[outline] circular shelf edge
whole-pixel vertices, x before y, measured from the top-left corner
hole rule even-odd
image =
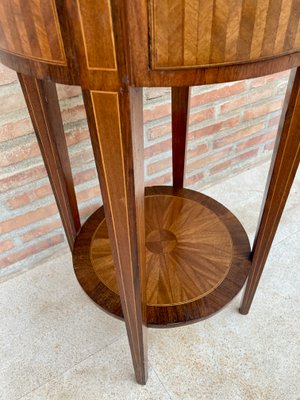
[[[165,327],[176,326],[194,322],[210,317],[230,302],[238,293],[246,281],[250,268],[250,244],[246,233],[240,222],[229,210],[212,198],[195,191],[164,186],[145,188],[146,269],[147,325],[153,327]],[[103,207],[99,207],[86,221],[76,239],[73,251],[73,263],[76,276],[83,289],[92,300],[107,312],[119,318],[124,318],[115,278],[113,262],[109,242]]]

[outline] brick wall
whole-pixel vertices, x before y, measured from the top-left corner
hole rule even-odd
[[[0,65],[0,144],[1,148],[0,171],[0,278],[29,267],[50,254],[61,251],[66,248],[66,243],[53,196],[21,91],[14,72]],[[251,80],[220,85],[212,85],[193,88],[192,95],[187,157],[186,186],[200,189],[269,159],[272,151],[284,94],[289,73],[285,72],[270,76]],[[82,222],[97,208],[101,200],[86,120],[79,88],[58,85],[60,102]],[[171,148],[170,91],[166,88],[144,90],[145,152],[145,177],[147,185],[171,183]]]

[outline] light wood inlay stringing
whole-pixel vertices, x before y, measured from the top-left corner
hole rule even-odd
[[[108,0],[77,0],[81,26],[85,50],[88,69],[92,70],[117,71],[115,49],[111,16],[110,1]]]
[[[230,234],[224,224],[212,211],[198,203],[191,200],[170,196],[155,195],[145,197],[146,228],[146,250],[147,304],[159,306],[175,305],[188,303],[206,296],[216,288],[225,278],[231,266],[232,256],[232,242]],[[115,278],[114,267],[106,224],[103,220],[95,233],[91,245],[90,255],[92,264],[98,277],[109,289],[118,294],[118,290]]]
[[[294,52],[300,49],[300,0],[171,0],[150,0],[150,33],[151,41],[150,56],[153,69],[180,68],[242,62],[253,60],[253,61],[286,54]]]

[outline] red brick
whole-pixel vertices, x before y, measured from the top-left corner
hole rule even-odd
[[[27,191],[27,193],[23,193],[20,195],[15,196],[7,201],[8,207],[11,209],[15,209],[21,207],[30,203],[31,199],[30,195]]]
[[[277,116],[276,116],[270,119],[268,123],[268,127],[274,127],[274,126],[278,127],[280,119],[281,116],[279,115]]]
[[[166,124],[160,125],[147,129],[146,133],[147,135],[148,140],[151,141],[164,136],[167,135],[171,135],[171,124],[172,123],[168,122]]]
[[[184,184],[185,186],[189,186],[195,184],[196,182],[200,182],[203,178],[204,176],[203,172],[200,172],[200,173],[193,175],[186,179],[185,180]]]
[[[196,147],[197,148],[189,149],[187,152],[187,156],[188,158],[192,158],[205,153],[208,151],[208,145],[206,144],[201,144]]]
[[[64,236],[61,234],[49,238],[39,242],[27,248],[21,250],[8,256],[1,259],[0,260],[0,268],[2,268],[8,266],[24,259],[34,254],[36,254],[48,248],[52,247],[61,243],[64,241]]]
[[[19,187],[25,185],[30,182],[35,181],[44,177],[47,175],[44,165],[39,165],[20,172],[18,172],[12,175],[10,175],[4,178],[0,179],[0,192],[5,192],[11,189]]]
[[[78,151],[70,156],[72,166],[78,166],[82,167],[85,164],[89,162],[94,161],[94,157],[93,152],[91,147],[87,147],[89,148],[85,148],[82,150]]]
[[[227,160],[223,162],[218,164],[211,168],[211,174],[214,174],[222,170],[226,169],[232,164],[232,160]]]
[[[56,204],[51,205],[42,207],[37,209],[33,211],[28,212],[25,214],[17,216],[7,220],[0,223],[0,233],[5,233],[10,232],[24,226],[29,225],[32,223],[56,214],[58,212]]]
[[[57,90],[59,99],[64,99],[73,97],[77,96],[81,96],[81,88],[78,86],[71,86],[59,84],[57,84]]]
[[[81,209],[80,212],[81,219],[85,220],[99,208],[101,204],[91,204]]]
[[[171,173],[172,172],[169,172],[161,176],[151,179],[146,179],[145,184],[147,186],[152,186],[159,185],[170,184],[172,180]]]
[[[257,155],[258,151],[258,149],[253,149],[236,157],[231,160],[238,161],[243,161],[243,160],[251,158]]]
[[[202,122],[206,120],[214,118],[214,110],[213,108],[209,108],[207,109],[191,113],[189,117],[189,126]]]
[[[257,118],[261,116],[266,115],[270,113],[278,110],[281,109],[283,101],[281,100],[277,100],[272,102],[271,102],[261,105],[253,107],[249,110],[245,111],[244,116],[244,120],[248,120]]]
[[[199,138],[202,137],[218,133],[224,129],[231,128],[239,124],[240,118],[239,116],[235,116],[230,118],[205,127],[191,132],[189,134],[189,139]]]
[[[44,185],[37,188],[33,191],[33,196],[31,197],[35,200],[36,199],[43,198],[53,193],[50,183],[45,185]]]
[[[271,141],[270,142],[265,144],[264,149],[264,151],[272,151],[274,150],[275,140],[275,139]]]
[[[158,99],[156,98],[161,98],[166,95],[164,94],[169,94],[170,92],[170,90],[165,88],[149,88],[145,89],[145,96],[147,100]]]
[[[86,114],[85,109],[83,104],[81,104],[70,108],[68,108],[62,111],[62,118],[64,123],[73,122],[84,119],[86,119]]]
[[[153,107],[148,109],[144,109],[143,115],[144,119],[144,122],[148,122],[154,120],[164,117],[168,115],[171,115],[171,103],[169,102],[167,103],[159,104]]]
[[[97,173],[96,168],[90,168],[86,170],[78,172],[79,173],[74,174],[74,184],[77,185],[81,184],[88,181],[95,179],[97,177]]]
[[[163,159],[152,163],[148,165],[147,171],[149,175],[152,175],[158,172],[168,168],[171,167],[172,163],[172,158],[170,157]]]
[[[40,154],[40,150],[38,145],[37,142],[33,142],[35,143],[26,144],[21,146],[15,147],[1,153],[0,164],[1,167],[5,167],[19,162],[33,158]]]
[[[48,196],[48,195],[53,193],[50,184],[47,184],[37,188],[15,196],[8,200],[7,203],[9,208],[14,209],[22,207],[32,202],[44,197]]]
[[[66,136],[67,144],[69,146],[79,143],[89,138],[90,137],[89,132],[90,131],[86,128],[84,128],[77,130],[73,131]]]
[[[0,97],[1,111],[1,115],[18,111],[22,109],[26,109],[26,104],[23,96],[21,90],[17,92],[9,94],[10,95],[4,95]]]
[[[231,111],[239,109],[245,106],[246,105],[254,103],[264,99],[264,100],[272,96],[273,95],[273,91],[272,89],[268,89],[263,91],[254,93],[248,93],[247,95],[239,97],[239,98],[235,100],[231,100],[227,102],[221,106],[221,112],[223,113],[227,113]]]
[[[60,219],[59,219],[52,222],[48,223],[36,228],[32,229],[21,236],[22,240],[24,243],[45,235],[50,232],[57,228],[62,227],[62,224]]]
[[[253,149],[249,151],[240,155],[224,161],[212,167],[210,171],[210,174],[215,174],[230,167],[235,164],[235,165],[239,162],[253,157],[257,155],[258,151],[258,149]]]
[[[100,190],[99,185],[86,189],[81,191],[82,192],[77,193],[77,201],[80,202],[86,201],[91,199],[94,198],[100,198]]]
[[[224,86],[218,86],[210,91],[198,94],[192,97],[191,102],[191,107],[196,106],[201,104],[205,104],[230,96],[235,95],[242,92],[246,89],[245,83],[246,82],[243,81],[232,84],[227,84]]]
[[[250,135],[252,135],[258,132],[263,130],[265,125],[263,121],[262,123],[257,124],[240,130],[224,137],[217,139],[213,144],[213,148],[220,148],[225,146],[229,144],[232,144],[241,139]]]
[[[9,250],[14,247],[14,243],[11,240],[8,240],[0,242],[0,253],[2,253]]]
[[[254,88],[265,85],[266,84],[277,81],[277,80],[284,79],[288,77],[290,72],[291,71],[287,70],[281,72],[266,76],[253,79],[251,81],[250,87],[253,88]]]
[[[33,132],[33,128],[31,122],[29,118],[23,118],[23,119],[11,122],[5,124],[0,127],[0,142],[2,142],[16,138]]]
[[[16,72],[6,67],[2,64],[0,64],[0,79],[1,85],[5,85],[17,81],[17,76]]]
[[[44,185],[32,190],[28,190],[28,191],[19,195],[17,195],[13,197],[7,201],[8,207],[13,209],[22,207],[32,202],[42,198],[53,194],[52,189],[49,183],[45,185]]]
[[[191,172],[198,169],[199,168],[210,163],[221,159],[225,157],[230,153],[231,149],[232,148],[228,147],[227,148],[221,151],[212,153],[208,156],[204,157],[189,164],[188,163],[187,170],[189,172]]]
[[[237,146],[237,151],[239,152],[244,150],[250,147],[252,147],[268,141],[275,137],[276,133],[275,131],[271,131],[262,135],[259,135],[241,143]]]
[[[172,148],[172,140],[170,139],[167,140],[163,141],[150,146],[145,148],[144,151],[144,156],[146,159],[151,157],[157,154],[160,154]]]

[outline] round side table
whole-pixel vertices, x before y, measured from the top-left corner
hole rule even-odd
[[[240,310],[243,315],[248,313],[299,163],[300,153],[300,26],[299,21],[300,9],[298,0],[264,0],[260,1],[206,0],[172,1],[150,0],[29,0],[25,2],[2,0],[0,4],[0,59],[2,63],[17,71],[73,256],[75,273],[85,292],[102,308],[125,321],[137,383],[145,384],[147,377],[147,326],[174,326],[193,322],[209,317],[227,304],[247,282]],[[293,68],[279,128],[254,245],[251,250],[244,228],[231,212],[213,199],[183,187],[190,86],[242,80]],[[81,86],[83,95],[104,204],[81,228],[71,170],[55,86],[55,82]],[[173,187],[144,187],[143,170],[142,87],[170,86],[172,90],[172,123]]]

